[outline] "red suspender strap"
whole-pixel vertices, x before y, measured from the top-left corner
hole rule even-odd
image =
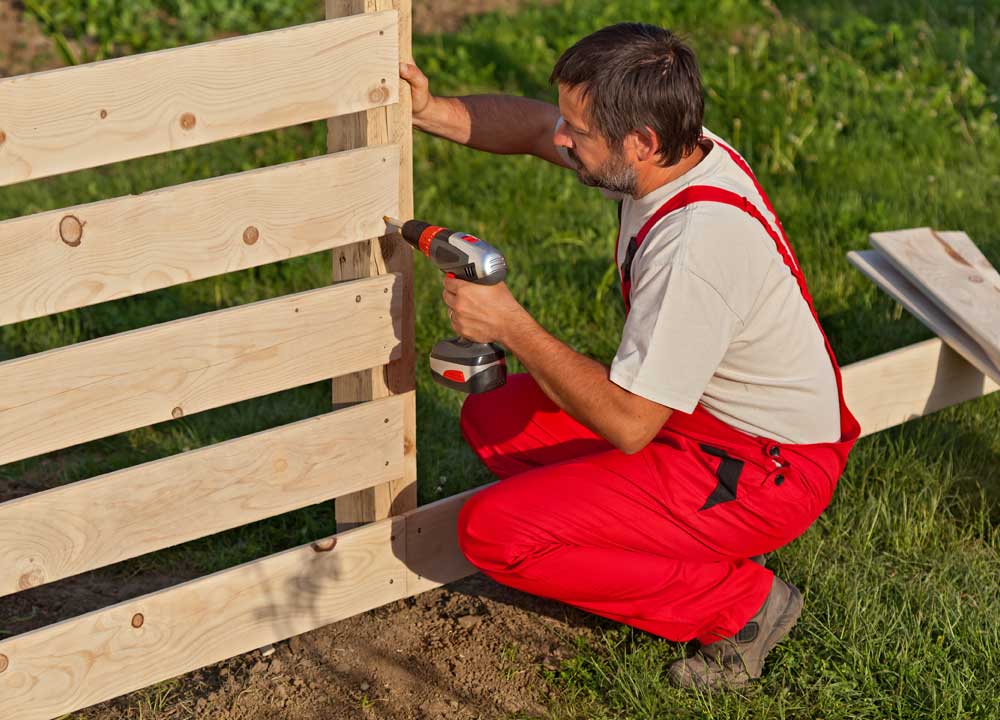
[[[700,185],[686,187],[673,196],[648,219],[630,243],[622,270],[622,292],[627,315],[630,307],[631,275],[630,266],[634,255],[654,226],[667,215],[690,204],[698,202],[714,202],[730,205],[743,211],[758,221],[775,244],[777,250],[794,277],[824,339],[827,351],[833,366],[842,409],[842,423],[845,436],[857,437],[859,430],[856,419],[847,411],[844,403],[841,373],[830,343],[820,323],[804,278],[780,222],[770,203],[746,162],[732,149],[715,139],[713,142],[729,154],[737,166],[750,178],[761,197],[765,206],[775,220],[773,226],[750,200],[732,191],[712,186]]]

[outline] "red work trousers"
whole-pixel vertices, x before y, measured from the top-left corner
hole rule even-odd
[[[469,498],[458,519],[459,546],[472,564],[498,582],[538,596],[547,597],[678,642],[695,638],[706,643],[735,634],[761,607],[771,588],[772,572],[747,558],[782,547],[805,531],[828,505],[847,456],[834,445],[783,445],[739,431],[708,414],[700,405],[690,414],[674,412],[655,440],[637,454],[624,454],[559,409],[527,374],[511,376],[504,388],[465,399],[460,426],[467,443],[500,480]]]

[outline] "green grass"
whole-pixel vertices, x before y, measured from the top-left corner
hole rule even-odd
[[[545,79],[559,52],[584,33],[623,18],[656,22],[685,32],[699,54],[707,89],[707,124],[745,153],[775,203],[809,278],[817,309],[842,362],[847,363],[929,337],[929,333],[847,264],[845,251],[866,246],[870,231],[927,225],[966,231],[1000,267],[1000,133],[997,126],[1000,4],[995,1],[787,0],[773,4],[743,0],[567,0],[557,6],[477,18],[455,34],[415,38],[415,54],[439,92],[503,91],[553,99]],[[559,717],[620,718],[980,718],[1000,716],[994,670],[1000,657],[1000,399],[991,396],[861,440],[830,509],[805,536],[773,556],[778,571],[806,592],[806,611],[790,642],[776,650],[763,682],[744,692],[707,698],[670,689],[663,670],[681,648],[609,623],[600,640],[552,674]],[[611,269],[615,209],[564,172],[527,157],[492,157],[419,135],[415,140],[415,196],[418,216],[485,236],[509,256],[512,290],[545,326],[577,349],[607,362],[615,351],[623,313]],[[329,277],[329,254],[322,254],[0,329],[0,357],[15,357],[113,332],[325,284]],[[323,126],[316,124],[8,188],[0,196],[0,217],[9,217],[323,153]],[[146,428],[0,469],[14,479],[45,473],[60,484],[324,412],[329,408],[329,383],[318,384]],[[73,40],[89,33],[94,56],[195,42],[218,33],[266,29],[315,18],[312,2],[182,3],[156,3],[163,11],[133,23],[63,0],[46,0],[51,30]],[[456,424],[461,397],[429,382],[425,357],[432,343],[449,332],[437,272],[422,262],[416,269],[420,501],[427,502],[491,479],[460,440]],[[308,540],[334,528],[328,503],[137,560],[130,567],[206,572]]]

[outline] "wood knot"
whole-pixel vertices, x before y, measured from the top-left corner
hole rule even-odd
[[[288,467],[288,463],[286,459],[282,458],[278,458],[273,462],[273,467],[276,472],[284,472]]]
[[[258,241],[260,233],[258,229],[254,226],[248,226],[243,233],[243,241],[248,245],[253,245]]]
[[[6,671],[9,665],[9,661],[6,655],[0,654],[0,673]]]
[[[318,553],[323,553],[332,551],[336,546],[337,542],[337,538],[328,538],[320,540],[311,543],[311,548]]]
[[[197,120],[195,115],[189,112],[187,112],[181,115],[180,122],[181,127],[185,130],[190,130],[194,128],[196,124]]]
[[[141,613],[136,613],[131,620],[131,626],[136,629],[138,629],[142,627],[144,623],[144,615]]]
[[[40,568],[35,568],[21,575],[18,579],[18,590],[25,590],[44,584],[45,580],[44,572]]]
[[[184,414],[183,410],[179,405],[173,409],[171,414],[174,419],[180,419]]]
[[[386,103],[390,95],[389,88],[381,85],[372,89],[369,93],[369,100],[374,104],[382,104]]]
[[[71,247],[78,247],[81,243],[83,230],[85,223],[81,222],[76,216],[71,215],[67,215],[59,222],[59,231],[60,237],[64,243]]]
[[[6,133],[2,130],[0,130],[0,144],[1,146],[5,142],[7,138]]]

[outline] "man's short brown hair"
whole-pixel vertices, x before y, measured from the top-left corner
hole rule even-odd
[[[670,31],[653,25],[637,23],[620,23],[599,30],[581,39],[562,54],[551,73],[550,82],[581,88],[582,96],[588,100],[587,117],[615,150],[620,150],[626,136],[633,130],[644,130],[647,126],[655,132],[660,143],[659,155],[664,166],[676,164],[682,157],[694,151],[702,131],[704,104],[700,75],[693,51]]]

